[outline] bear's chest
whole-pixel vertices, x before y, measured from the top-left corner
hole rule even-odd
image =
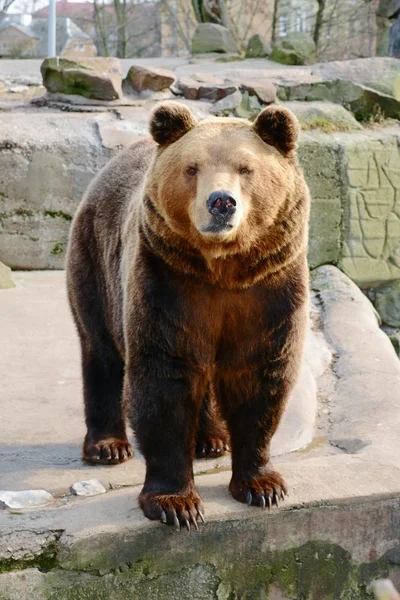
[[[276,321],[279,319],[271,290],[258,288],[241,291],[222,290],[211,286],[190,286],[186,285],[176,291],[179,309],[169,315],[168,322],[176,322],[176,336],[174,336],[177,353],[186,356],[192,361],[204,365],[212,365],[217,362],[220,366],[226,365],[231,367],[241,362],[244,354],[250,358],[254,350],[265,343],[265,339],[274,328]]]

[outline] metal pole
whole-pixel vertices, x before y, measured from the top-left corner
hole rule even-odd
[[[56,0],[49,0],[48,26],[48,57],[56,57]]]

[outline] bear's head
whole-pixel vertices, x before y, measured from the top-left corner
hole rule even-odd
[[[234,246],[247,249],[267,235],[268,230],[293,194],[299,177],[295,151],[299,128],[296,118],[289,110],[278,106],[268,107],[261,112],[253,124],[240,119],[224,118],[198,122],[188,108],[176,102],[167,102],[159,105],[153,111],[150,122],[150,132],[158,147],[147,180],[146,193],[171,230],[187,239],[191,244],[200,249],[222,255]]]

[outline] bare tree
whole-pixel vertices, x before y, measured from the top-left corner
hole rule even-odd
[[[116,19],[117,31],[117,57],[122,58],[126,58],[127,36],[127,4],[126,0],[113,0],[114,10]]]
[[[274,43],[276,38],[277,21],[279,9],[279,0],[274,0],[273,14],[272,23],[272,29],[271,42]]]
[[[231,25],[228,8],[227,7],[226,0],[192,0],[192,3],[198,22],[209,22],[222,25],[230,29]]]
[[[16,1],[14,0],[0,0],[0,21],[3,20],[12,4]]]
[[[375,53],[374,43],[375,35],[375,14],[377,7],[377,0],[358,0],[354,1],[344,0],[317,0],[318,4],[313,31],[313,37],[317,47],[318,56],[324,60],[336,60],[370,56]]]
[[[321,29],[323,23],[325,7],[325,0],[317,0],[318,6],[315,23],[313,38],[316,45],[318,48],[318,45]]]
[[[108,57],[110,55],[107,31],[108,33],[108,25],[105,21],[106,17],[106,13],[104,9],[104,0],[101,5],[98,0],[94,0],[94,22],[96,34],[96,44],[101,55]]]

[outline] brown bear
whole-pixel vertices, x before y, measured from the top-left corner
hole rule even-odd
[[[91,184],[73,220],[67,260],[69,298],[81,343],[83,382],[87,430],[83,448],[84,459],[93,462],[123,462],[134,453],[126,435],[125,419],[128,415],[146,462],[146,479],[138,501],[146,517],[189,528],[203,518],[203,508],[193,480],[193,456],[221,455],[230,445],[232,454],[231,493],[237,500],[265,508],[283,499],[287,491],[283,478],[270,464],[269,446],[298,373],[306,325],[308,292],[307,243],[309,193],[296,157],[297,120],[286,108],[275,106],[264,109],[253,124],[236,118],[197,121],[186,106],[171,101],[157,105],[149,121],[152,138],[139,141],[110,161]]]

